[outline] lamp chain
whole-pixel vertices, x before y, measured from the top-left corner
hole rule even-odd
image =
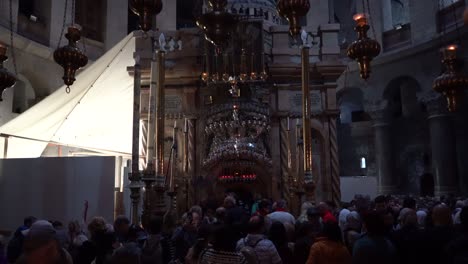
[[[369,0],[366,0],[367,6],[367,11],[369,15],[369,22],[372,32],[374,38],[377,39],[377,34],[376,36],[373,20],[371,13],[370,7]],[[364,13],[366,13],[365,10]]]
[[[66,22],[66,17],[68,4],[68,0],[65,0],[64,11],[63,19],[63,23],[60,36],[59,39],[57,47],[57,49],[60,48],[61,43],[63,35],[65,30]]]
[[[12,0],[9,1],[9,5],[10,27],[10,50],[12,57],[13,64],[15,75],[18,75],[17,69],[16,58],[14,50],[14,40],[13,23],[12,4]]]

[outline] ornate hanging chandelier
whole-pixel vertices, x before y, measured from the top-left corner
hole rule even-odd
[[[236,17],[225,10],[227,4],[227,0],[209,0],[209,4],[212,9],[213,10],[202,15],[198,18],[196,22],[198,26],[202,29],[205,35],[205,38],[216,46],[221,47],[227,43],[231,35],[231,34],[237,23]]]
[[[16,82],[16,77],[5,68],[3,64],[8,58],[6,55],[7,48],[5,44],[1,42],[0,43],[0,101],[3,101],[2,95],[4,90],[13,86]]]
[[[68,94],[70,91],[70,86],[74,84],[76,71],[86,65],[88,61],[88,57],[77,47],[77,41],[79,41],[81,37],[80,29],[78,25],[73,25],[68,27],[68,31],[65,37],[69,40],[68,45],[62,47],[55,50],[54,54],[54,58],[55,62],[64,68],[64,74],[63,78],[64,82],[67,86],[66,90]]]
[[[442,50],[443,56],[442,62],[445,67],[445,71],[439,76],[435,79],[433,85],[433,89],[437,92],[442,93],[446,97],[447,101],[448,111],[453,112],[457,110],[457,109],[460,98],[464,93],[464,91],[468,86],[468,76],[462,72],[462,60],[458,58],[458,45],[450,45]]]
[[[71,16],[71,20],[72,24],[68,28],[67,32],[65,36],[68,40],[68,45],[58,48],[54,52],[54,58],[55,62],[61,66],[64,70],[64,74],[62,78],[64,80],[64,84],[67,85],[66,92],[69,93],[70,91],[70,86],[74,84],[76,71],[86,65],[88,61],[88,57],[78,48],[77,43],[81,38],[81,26],[74,24],[75,12],[75,0],[72,0]],[[65,0],[65,8],[64,13],[62,30],[59,41],[58,46],[60,46],[63,33],[65,28],[67,12],[68,0]]]
[[[371,28],[368,24],[367,18],[365,14],[356,14],[353,18],[356,22],[357,26],[353,29],[358,33],[358,39],[355,41],[348,47],[347,52],[348,57],[358,62],[360,73],[361,78],[366,80],[369,78],[371,70],[371,62],[374,58],[380,54],[381,48],[379,43],[375,40],[371,39],[367,36],[367,31]]]
[[[152,29],[152,21],[153,17],[161,12],[163,5],[161,0],[131,0],[129,4],[130,4],[130,8],[135,14],[139,16],[139,24],[141,29],[146,32]]]
[[[279,15],[287,19],[289,23],[289,31],[292,36],[296,36],[300,34],[301,30],[301,26],[299,21],[302,17],[306,16],[310,8],[310,4],[309,0],[279,0],[278,5],[277,3],[277,8]]]

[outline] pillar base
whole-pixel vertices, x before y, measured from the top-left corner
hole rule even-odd
[[[394,194],[398,191],[398,187],[396,186],[378,186],[377,188],[377,192],[379,195],[383,195]]]
[[[451,194],[457,194],[458,192],[458,188],[454,186],[435,186],[434,189],[434,194],[436,197],[445,196]]]

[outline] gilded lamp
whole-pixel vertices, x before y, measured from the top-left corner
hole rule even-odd
[[[69,87],[74,83],[76,71],[87,64],[88,58],[77,46],[77,41],[80,41],[81,35],[80,29],[77,25],[73,25],[68,27],[68,31],[65,36],[69,41],[68,45],[62,47],[54,51],[54,58],[55,62],[64,68],[64,72],[63,79],[66,86],[67,84],[67,92],[70,92]]]
[[[358,62],[360,73],[361,78],[365,79],[365,80],[369,78],[371,70],[371,62],[374,58],[380,54],[381,49],[380,45],[376,40],[370,39],[367,35],[369,28],[366,15],[364,14],[356,14],[353,18],[356,22],[356,26],[354,29],[358,34],[358,39],[355,41],[348,47],[347,52],[348,57]]]
[[[152,22],[153,16],[160,13],[163,5],[161,0],[130,0],[129,5],[130,3],[130,8],[135,14],[139,16],[139,24],[141,29],[146,32],[152,29]]]
[[[296,36],[300,34],[301,28],[300,21],[299,21],[302,17],[306,16],[310,8],[309,0],[279,0],[278,5],[277,3],[277,8],[279,15],[287,19],[290,27],[289,31],[292,36]]]
[[[0,42],[0,101],[3,101],[2,96],[4,90],[13,86],[16,82],[16,78],[12,73],[8,72],[6,68],[4,68],[3,64],[7,59],[6,53],[7,49],[6,45]]]
[[[209,0],[209,3],[212,9],[213,10],[200,16],[197,20],[197,25],[202,29],[205,34],[205,38],[216,46],[220,47],[226,44],[230,37],[237,23],[236,18],[225,10],[227,4],[227,0]]]
[[[443,57],[442,62],[445,67],[445,71],[439,76],[435,79],[433,85],[433,89],[437,92],[441,93],[446,97],[447,101],[448,111],[453,112],[457,110],[457,109],[460,98],[463,94],[468,85],[468,76],[462,72],[462,61],[458,58],[457,54],[458,50],[458,46],[454,45],[450,45],[443,49]]]

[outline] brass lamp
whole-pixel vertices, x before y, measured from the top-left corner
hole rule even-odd
[[[205,38],[216,46],[220,47],[227,43],[237,23],[236,18],[225,10],[227,4],[227,0],[209,0],[209,3],[212,8],[212,11],[204,14],[198,18],[196,22],[198,26],[202,29],[205,34]]]
[[[468,76],[461,71],[462,60],[458,57],[458,45],[449,45],[442,50],[443,56],[442,62],[445,67],[445,71],[439,76],[435,79],[433,85],[433,89],[437,92],[442,93],[446,97],[447,101],[448,110],[452,112],[456,111],[458,106],[459,100],[464,91],[468,86]]]
[[[80,40],[81,36],[80,28],[76,25],[71,25],[73,26],[68,27],[68,31],[65,36],[69,41],[68,45],[62,47],[55,50],[54,54],[54,58],[55,62],[64,68],[64,74],[63,78],[64,82],[67,86],[67,92],[71,91],[69,87],[73,84],[75,80],[75,74],[77,70],[86,65],[88,61],[88,57],[77,47],[77,41]]]
[[[299,21],[300,18],[306,16],[310,8],[310,4],[309,0],[279,0],[278,5],[277,3],[277,8],[279,15],[287,19],[290,27],[289,31],[292,36],[296,36],[300,34],[301,28]]]
[[[4,90],[13,86],[16,82],[16,78],[12,73],[8,72],[6,68],[4,68],[3,64],[7,59],[6,53],[7,49],[6,45],[0,42],[0,101],[3,101],[2,95]]]
[[[358,62],[360,73],[361,78],[365,80],[369,78],[371,70],[371,66],[370,64],[373,59],[380,54],[381,48],[379,43],[375,40],[371,39],[367,36],[367,32],[370,28],[368,24],[367,18],[365,14],[356,14],[353,18],[356,22],[356,26],[354,29],[358,34],[358,39],[355,41],[348,47],[347,52],[348,57]]]
[[[161,12],[163,5],[161,0],[130,0],[129,5],[130,3],[130,8],[135,14],[139,16],[139,24],[141,29],[146,32],[152,29],[152,22],[153,16],[158,14]]]

